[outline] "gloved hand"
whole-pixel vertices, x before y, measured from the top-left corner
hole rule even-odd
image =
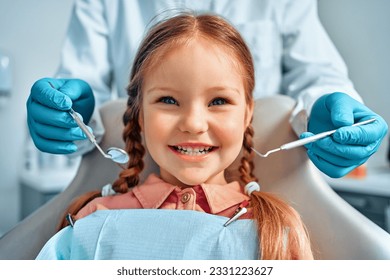
[[[308,132],[301,134],[300,138],[305,138],[324,131],[338,129],[334,134],[330,136],[306,145],[308,156],[319,169],[330,177],[338,178],[343,176],[350,172],[357,167],[367,161],[370,156],[377,151],[388,130],[388,126],[382,117],[373,112],[361,103],[344,93],[337,92],[331,94],[325,95],[320,98],[314,103],[309,120],[308,127]],[[356,127],[345,127],[361,121],[367,120],[375,117],[376,121],[368,124]]]
[[[35,82],[31,89],[30,95],[27,101],[27,121],[31,136],[37,148],[44,152],[59,154],[67,154],[77,151],[77,146],[72,142],[76,140],[86,139],[86,135],[82,131],[67,111],[72,108],[81,115],[83,121],[87,124],[91,118],[95,105],[95,101],[91,87],[85,81],[77,79],[60,79],[44,78]]]

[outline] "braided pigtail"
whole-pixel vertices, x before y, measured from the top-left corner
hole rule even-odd
[[[285,201],[270,193],[264,192],[260,192],[260,188],[258,184],[252,181],[247,184],[245,188],[248,195],[250,196],[251,206],[253,210],[253,217],[256,223],[259,240],[259,252],[261,259],[272,260],[312,259],[313,259],[308,233],[297,211],[290,206]],[[242,174],[241,178],[249,178],[249,176]],[[240,168],[240,172],[247,172],[244,168]]]
[[[260,246],[259,251],[261,255],[261,259],[272,260],[285,260],[308,259],[313,259],[313,256],[307,231],[297,211],[281,199],[272,194],[258,191],[253,191],[250,195],[254,219],[256,220]]]
[[[239,171],[241,175],[240,177],[241,181],[245,183],[246,184],[252,181],[258,181],[256,177],[255,177],[253,173],[254,168],[253,157],[254,157],[253,150],[250,148],[253,147],[253,142],[254,130],[252,124],[249,124],[244,134],[243,145],[243,156],[239,167]]]
[[[244,133],[243,146],[243,155],[239,169],[241,181],[247,184],[245,188],[247,193],[250,197],[254,220],[256,221],[259,240],[259,252],[261,259],[277,260],[294,259],[313,259],[310,243],[307,231],[297,211],[281,199],[270,193],[260,192],[260,186],[256,183],[257,179],[253,174],[254,166],[253,159],[254,155],[252,151],[254,131],[251,123]]]
[[[123,170],[119,175],[119,177],[113,184],[113,188],[116,192],[123,193],[127,192],[129,188],[136,186],[139,182],[139,175],[144,167],[144,163],[143,158],[145,154],[145,149],[142,143],[141,128],[139,122],[139,117],[141,100],[140,99],[141,94],[137,94],[139,89],[137,86],[132,87],[132,82],[128,89],[129,98],[127,104],[127,109],[123,117],[123,120],[125,127],[122,135],[125,142],[125,148],[128,153],[130,158],[127,169]]]

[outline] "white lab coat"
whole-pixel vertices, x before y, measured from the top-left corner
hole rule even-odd
[[[117,96],[125,98],[133,59],[140,42],[144,36],[154,16],[165,17],[175,12],[189,9],[198,12],[216,13],[228,20],[239,30],[250,48],[254,59],[256,75],[255,98],[281,94],[288,95],[298,100],[298,106],[294,112],[294,116],[303,108],[309,113],[313,103],[319,96],[336,91],[344,92],[361,101],[359,96],[348,77],[345,64],[320,23],[317,12],[317,0],[204,0],[200,1],[186,0],[93,0],[76,0],[74,6],[67,35],[64,43],[57,77],[77,77],[85,80],[92,86],[98,106]],[[90,124],[98,137],[104,133],[96,110]],[[78,144],[81,153],[86,151],[86,147],[81,148],[82,144],[88,144],[88,140]]]

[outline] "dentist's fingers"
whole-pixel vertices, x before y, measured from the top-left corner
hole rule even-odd
[[[308,156],[313,163],[314,163],[316,167],[330,177],[335,178],[339,178],[344,176],[349,173],[357,167],[360,165],[354,165],[347,167],[343,167],[335,165],[334,164],[327,161],[327,160],[308,150]]]
[[[306,145],[308,156],[316,166],[320,170],[331,177],[338,178],[347,174],[360,165],[368,160],[370,153],[361,153],[366,149],[360,146],[344,145],[337,143],[331,137],[327,137]],[[300,138],[310,137],[314,134],[307,132],[302,134]]]
[[[77,124],[68,112],[50,108],[43,105],[35,102],[30,104],[29,113],[29,117],[33,119],[37,123],[39,123],[59,127],[66,128],[77,127]]]
[[[41,151],[49,153],[58,154],[69,154],[77,151],[77,146],[71,141],[62,141],[46,139],[38,136],[35,131],[31,131],[31,135],[35,142],[34,142],[37,148]]]
[[[336,155],[340,157],[340,161],[342,159],[357,160],[364,159],[372,155],[376,151],[377,147],[381,142],[378,141],[365,146],[363,145],[355,145],[341,144],[333,140],[331,136],[325,138],[318,140],[305,146],[309,149],[311,149],[314,153],[318,152],[323,151],[331,155]],[[301,137],[307,137],[313,134],[302,134]],[[345,163],[344,165],[349,163]]]
[[[376,142],[381,141],[386,134],[388,129],[385,121],[379,116],[373,116],[376,120],[374,122],[360,126],[350,127],[343,127],[337,130],[333,136],[333,139],[337,142],[341,144],[359,145],[366,146]],[[369,118],[366,117],[364,120]]]
[[[36,134],[42,138],[49,140],[66,141],[70,141],[83,140],[87,138],[83,131],[78,127],[70,128],[62,128],[50,126],[38,123],[36,123],[35,128],[35,130]]]
[[[69,110],[72,106],[72,101],[70,97],[56,89],[52,87],[53,83],[57,86],[57,83],[61,83],[61,80],[58,80],[45,78],[37,81],[32,85],[31,91],[30,98],[32,102],[37,102],[43,105],[54,109],[61,110]]]

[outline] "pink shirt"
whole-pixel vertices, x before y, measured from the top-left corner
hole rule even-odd
[[[75,218],[78,219],[86,216],[99,209],[168,209],[191,210],[209,213],[227,217],[231,217],[241,203],[249,198],[243,191],[238,182],[234,181],[225,185],[209,184],[203,184],[183,189],[179,187],[165,182],[155,174],[151,174],[144,183],[131,189],[128,193],[96,198],[79,211]],[[240,217],[248,219],[252,217],[251,209],[248,209],[248,213]]]

